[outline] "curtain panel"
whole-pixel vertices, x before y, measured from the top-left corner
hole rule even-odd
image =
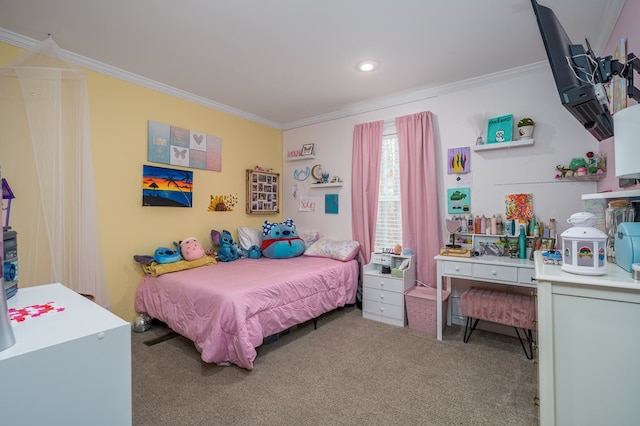
[[[415,257],[417,270],[417,280],[431,287],[436,287],[436,263],[433,256],[438,255],[441,243],[441,230],[439,212],[436,153],[431,112],[422,112],[415,114],[399,117],[395,119],[398,136],[400,167],[400,178],[402,213],[403,246],[412,249]]]
[[[359,258],[363,265],[369,263],[371,254],[374,249],[379,185],[380,163],[382,148],[382,141],[384,125],[383,120],[369,123],[359,124],[354,127],[352,159],[352,217],[353,239],[359,242],[361,246]]]

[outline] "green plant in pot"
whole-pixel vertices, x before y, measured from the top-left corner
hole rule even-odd
[[[518,131],[521,139],[530,139],[533,135],[533,131],[535,124],[534,120],[528,117],[526,117],[519,120],[518,125]]]

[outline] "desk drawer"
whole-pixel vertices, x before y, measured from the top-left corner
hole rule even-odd
[[[478,278],[492,280],[506,281],[513,282],[518,282],[518,267],[500,266],[495,265],[473,264],[473,277]]]
[[[365,286],[363,295],[365,300],[366,300],[399,306],[403,306],[404,300],[404,295],[403,293],[380,290],[376,288],[369,288]]]
[[[523,284],[534,285],[535,285],[535,282],[531,280],[534,277],[535,273],[535,269],[531,268],[519,268],[518,271],[518,282]]]
[[[472,264],[467,262],[446,261],[444,264],[444,274],[449,275],[472,276]]]
[[[378,275],[365,275],[363,284],[365,288],[390,291],[391,292],[404,293],[404,281],[401,279],[397,279],[385,277]]]

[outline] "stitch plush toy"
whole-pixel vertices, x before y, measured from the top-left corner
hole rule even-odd
[[[271,258],[288,258],[302,255],[305,249],[304,241],[298,236],[295,225],[291,218],[281,223],[271,223],[265,220],[263,227],[263,240],[261,248],[263,256]]]
[[[220,240],[218,254],[218,259],[223,262],[227,262],[235,260],[239,258],[238,249],[238,245],[233,241],[232,236],[229,231],[223,230],[220,236]]]

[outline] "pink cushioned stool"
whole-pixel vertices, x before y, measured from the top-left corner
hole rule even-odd
[[[465,327],[464,342],[467,343],[479,320],[483,320],[514,327],[524,351],[528,359],[533,359],[532,348],[532,331],[536,317],[535,301],[533,296],[483,288],[472,287],[461,295],[462,314],[467,317],[467,322]],[[522,328],[530,349],[528,353],[517,328]]]

